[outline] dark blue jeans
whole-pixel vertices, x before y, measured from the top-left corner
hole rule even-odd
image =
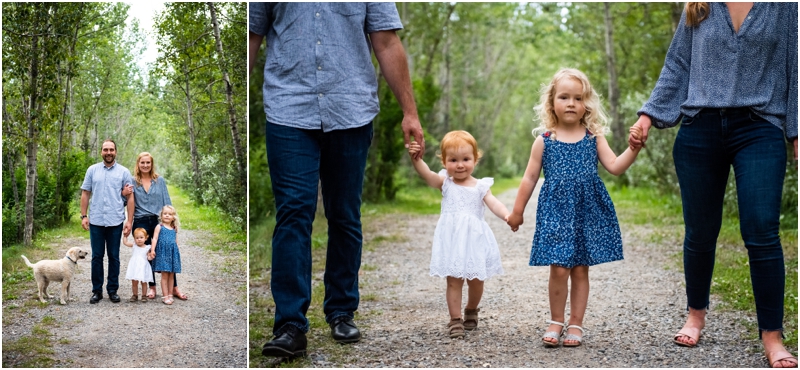
[[[145,242],[146,245],[150,245],[152,240],[151,240],[156,226],[159,224],[158,216],[143,216],[141,217],[135,217],[133,222],[132,229],[131,233],[138,228],[142,228],[146,230],[148,236]],[[155,273],[154,266],[155,260],[150,260],[149,263],[150,263],[153,277],[153,282],[148,283],[148,287],[152,287],[156,286]],[[177,286],[177,274],[175,274],[174,281],[174,286]]]
[[[684,261],[688,306],[695,309],[708,308],[717,239],[721,227],[723,200],[730,167],[734,170],[738,200],[741,234],[748,252],[751,278],[755,299],[759,332],[782,330],[785,275],[784,259],[779,236],[779,227],[781,196],[786,166],[786,151],[782,130],[744,108],[736,109],[704,109],[695,117],[684,118],[674,145],[673,155],[680,186],[685,226]]]
[[[116,293],[119,286],[120,261],[119,254],[121,238],[123,228],[122,224],[115,226],[99,226],[90,224],[90,242],[92,250],[91,270],[92,286],[92,292],[101,294],[104,280],[104,265],[103,263],[106,250],[109,257],[106,289],[109,294]]]
[[[352,317],[359,304],[358,273],[361,264],[362,236],[360,214],[361,198],[368,151],[372,138],[372,123],[358,128],[330,131],[297,129],[267,122],[267,154],[276,206],[276,224],[272,241],[272,263],[271,288],[276,307],[273,333],[278,336],[286,324],[295,325],[306,333],[309,327],[306,315],[311,299],[311,232],[317,204],[318,183],[321,183],[324,208],[328,224],[328,241],[326,265],[324,278],[325,292],[323,307],[328,322],[339,316]]]

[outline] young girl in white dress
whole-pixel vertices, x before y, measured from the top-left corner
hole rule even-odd
[[[422,159],[414,160],[414,155],[420,151],[420,146],[413,141],[408,148],[415,169],[429,186],[442,191],[441,215],[435,230],[430,268],[430,276],[447,277],[446,299],[450,316],[448,326],[450,338],[464,337],[465,330],[474,330],[478,324],[478,307],[483,293],[484,281],[493,276],[503,274],[498,246],[492,231],[484,219],[484,204],[499,218],[506,220],[510,211],[491,192],[492,178],[477,179],[471,176],[481,155],[474,137],[466,131],[450,131],[441,141],[441,160],[445,168],[438,173],[433,173]],[[465,279],[468,286],[468,298],[462,319],[461,313],[462,289]]]
[[[130,242],[128,238],[123,238],[123,244],[128,247],[133,248],[131,257],[127,268],[126,279],[132,280],[132,296],[129,301],[136,302],[138,298],[138,286],[141,282],[142,290],[141,302],[147,302],[148,299],[146,295],[147,287],[149,282],[153,282],[153,273],[147,256],[151,245],[144,245],[148,235],[145,229],[141,228],[136,228],[133,233],[135,244]]]

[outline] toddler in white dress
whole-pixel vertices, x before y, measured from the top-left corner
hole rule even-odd
[[[491,192],[492,178],[475,179],[472,175],[475,166],[481,155],[474,137],[466,131],[451,131],[440,142],[442,163],[446,167],[438,173],[433,173],[422,159],[413,160],[414,155],[420,151],[420,146],[414,141],[409,146],[409,152],[415,169],[429,186],[440,189],[443,195],[441,214],[434,235],[430,268],[430,275],[447,278],[446,299],[450,316],[449,333],[451,338],[463,337],[466,330],[476,329],[478,322],[478,305],[482,297],[484,280],[503,273],[498,245],[492,231],[484,219],[484,204],[498,217],[506,221],[510,212]],[[468,286],[468,298],[462,319],[461,313],[462,289],[465,279]]]
[[[127,268],[126,279],[132,280],[132,296],[129,301],[135,303],[138,299],[138,286],[141,282],[142,290],[141,302],[147,302],[148,299],[146,295],[147,286],[149,282],[153,282],[153,273],[147,255],[151,245],[144,245],[148,235],[145,229],[141,228],[136,228],[133,233],[135,244],[130,242],[127,237],[123,239],[123,244],[128,247],[133,248],[131,257]]]

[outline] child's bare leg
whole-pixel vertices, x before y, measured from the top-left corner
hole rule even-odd
[[[548,286],[548,290],[551,316],[551,320],[557,322],[565,323],[565,311],[568,288],[568,282],[570,275],[570,268],[560,267],[562,266],[551,265],[550,270],[550,274]],[[550,324],[547,330],[549,332],[556,332],[560,333],[563,328],[561,325]],[[552,338],[544,338],[551,343],[558,343],[558,339]]]
[[[570,273],[571,284],[570,297],[570,314],[569,325],[584,326],[582,324],[588,303],[589,287],[589,266],[574,266]],[[568,329],[567,333],[582,336],[582,332],[577,329]],[[578,344],[577,341],[569,340],[565,340],[564,344]]]
[[[134,280],[132,280],[132,293],[134,297],[138,297],[138,281]]]
[[[166,272],[161,272],[162,296],[162,297],[166,297],[171,294],[167,285],[169,281],[169,277],[170,273]]]
[[[174,286],[173,288],[175,277],[175,273],[169,273],[169,277],[168,286],[169,295],[172,296],[174,295]]]
[[[148,287],[148,283],[144,281],[141,281],[141,285],[142,287],[141,289],[142,293],[142,297],[145,298],[146,298],[146,292]]]
[[[476,309],[480,303],[484,289],[484,281],[475,278],[471,280],[467,280],[468,288],[468,300],[466,305],[466,309]]]
[[[451,319],[461,318],[461,313],[462,291],[464,280],[459,278],[451,277],[447,276],[447,285],[446,298],[448,309]]]

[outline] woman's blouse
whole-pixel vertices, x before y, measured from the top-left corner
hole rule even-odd
[[[152,216],[156,216],[160,215],[161,209],[166,205],[172,205],[170,197],[167,188],[166,181],[163,176],[160,176],[152,181],[149,191],[145,191],[144,186],[134,183],[134,198],[135,204],[134,217]]]
[[[655,127],[662,128],[678,125],[682,115],[693,117],[703,108],[723,108],[750,107],[756,114],[782,129],[789,140],[797,138],[798,104],[797,65],[798,3],[755,3],[736,34],[726,4],[711,2],[709,17],[695,27],[686,26],[684,12],[667,54],[663,69],[650,98],[638,113],[650,116]]]

